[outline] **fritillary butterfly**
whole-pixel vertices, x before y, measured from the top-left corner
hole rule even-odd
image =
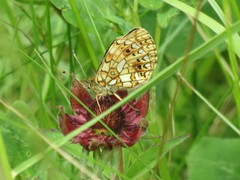
[[[135,28],[129,32],[125,35],[121,37],[116,38],[112,43],[106,52],[104,58],[101,63],[99,67],[95,76],[90,80],[82,81],[86,87],[94,91],[97,96],[102,96],[110,94],[114,94],[118,90],[124,90],[128,89],[135,88],[147,82],[151,76],[152,73],[155,68],[157,60],[157,56],[156,47],[154,42],[151,36],[145,29],[141,28]]]

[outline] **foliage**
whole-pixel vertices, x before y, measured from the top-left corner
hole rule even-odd
[[[240,40],[238,32],[240,31],[240,4],[238,0],[228,1],[218,1],[136,0],[132,1],[120,0],[104,0],[100,1],[82,0],[60,0],[42,1],[14,0],[10,1],[2,0],[0,8],[0,34],[1,38],[0,51],[0,179],[53,179],[118,179],[171,179],[175,180],[186,179],[236,179],[240,177],[239,170],[239,155],[240,99],[239,74]],[[62,135],[58,126],[57,116],[58,112],[57,105],[64,105],[66,113],[72,114],[69,101],[71,80],[70,72],[74,73],[78,80],[92,77],[111,42],[117,37],[126,33],[134,27],[142,27],[148,30],[154,39],[157,47],[158,55],[158,64],[151,81],[130,92],[128,96],[88,123],[66,136]],[[70,139],[100,120],[103,116],[132,99],[139,97],[150,88],[151,102],[147,118],[148,122],[148,129],[146,134],[137,144],[130,148],[116,149],[112,151],[101,150],[96,152],[88,152],[78,145],[70,143]],[[74,59],[74,51],[79,60]],[[63,74],[63,70],[70,73]]]

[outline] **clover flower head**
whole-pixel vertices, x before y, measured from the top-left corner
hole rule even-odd
[[[140,137],[144,135],[147,125],[147,121],[144,119],[146,115],[148,110],[149,98],[149,93],[147,92],[137,100],[133,100],[117,109],[105,116],[102,120],[119,138],[117,138],[112,134],[99,122],[88,128],[80,133],[72,139],[72,142],[81,144],[84,148],[90,151],[95,150],[101,148],[112,149],[115,147],[125,147],[126,145],[129,147],[134,145]],[[113,95],[108,95],[100,97],[98,101],[91,96],[86,89],[82,86],[80,82],[73,78],[73,82],[71,92],[91,110],[94,114],[98,115],[110,108],[113,105],[120,100]],[[60,127],[64,135],[67,134],[91,120],[93,117],[75,98],[71,97],[70,99],[71,105],[74,115],[69,115],[64,112],[63,108],[60,108],[59,119]],[[127,90],[121,90],[116,93],[122,98],[127,96]]]

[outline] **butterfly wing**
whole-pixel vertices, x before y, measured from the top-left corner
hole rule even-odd
[[[153,40],[151,36],[145,29],[141,28],[135,28],[125,35],[126,36],[119,37],[111,44],[109,48],[106,52],[101,64],[96,74],[95,78],[95,82],[101,86],[105,87],[109,86],[113,86],[117,89],[123,89],[132,88],[142,84],[146,82],[150,78],[153,71],[156,65],[157,57],[156,48]]]

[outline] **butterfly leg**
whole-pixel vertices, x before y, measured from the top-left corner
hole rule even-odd
[[[122,99],[117,93],[113,93],[114,96],[121,101]],[[133,110],[138,111],[140,110],[135,108],[134,108],[129,102],[128,104]]]
[[[101,113],[102,111],[98,98],[99,100],[100,96],[96,95],[96,101],[100,111]]]

